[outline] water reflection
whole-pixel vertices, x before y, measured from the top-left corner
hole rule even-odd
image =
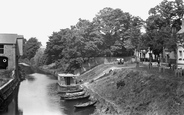
[[[95,109],[95,107],[93,106],[85,108],[76,109],[73,105],[81,103],[84,103],[90,100],[88,99],[83,99],[83,100],[67,101],[61,100],[61,106],[64,106],[65,107],[64,112],[68,115],[89,115],[93,113]]]
[[[57,104],[59,104],[59,98],[56,97],[58,96],[51,96],[47,94],[52,94],[52,91],[54,90],[48,90],[47,88],[50,84],[54,83],[54,81],[49,79],[46,75],[42,74],[34,73],[36,74],[32,74],[31,76],[36,78],[37,79],[33,82],[28,81],[30,80],[26,80],[22,82],[21,87],[19,93],[19,108],[23,110],[24,115],[51,115],[49,114],[56,115],[62,115],[63,112],[61,110]],[[53,103],[53,102],[57,102],[58,103]],[[53,101],[48,101],[51,100]]]
[[[5,102],[5,103],[9,103],[8,107],[6,109],[4,105],[3,108],[4,106],[4,111],[2,112],[0,112],[0,115],[24,115],[22,114],[23,112],[19,109],[18,108],[18,98],[19,84],[18,87],[14,90],[13,94],[10,95]]]
[[[95,108],[94,106],[88,108],[80,109],[75,109],[73,105],[79,103],[88,101],[88,99],[84,100],[77,101],[66,101],[60,100],[60,97],[58,93],[57,95],[58,89],[57,79],[54,77],[53,76],[36,73],[35,73],[26,77],[26,80],[22,81],[19,88],[19,91],[17,91],[17,101],[12,101],[6,113],[2,114],[5,115],[87,115],[92,114]]]
[[[31,82],[35,81],[35,77],[31,75],[27,75],[26,78],[29,82]]]

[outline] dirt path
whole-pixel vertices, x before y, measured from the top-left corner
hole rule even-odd
[[[112,71],[116,69],[129,68],[135,68],[135,64],[132,65],[128,66],[122,66],[112,65],[112,67],[110,67],[103,71],[98,75],[94,78],[94,81],[106,74],[108,74],[111,69]]]

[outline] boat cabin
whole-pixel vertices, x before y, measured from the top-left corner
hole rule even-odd
[[[68,74],[58,74],[58,84],[61,86],[72,86],[76,85],[76,77],[80,75]]]

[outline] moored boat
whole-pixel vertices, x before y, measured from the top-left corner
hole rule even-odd
[[[80,75],[68,74],[58,74],[58,83],[60,87],[68,88],[72,87],[70,88],[75,87],[79,86],[78,85],[77,83],[76,85],[76,77]]]
[[[71,93],[82,92],[84,89],[81,87],[77,88],[79,89],[69,90],[71,89],[68,90],[58,91],[59,95],[61,93]]]
[[[97,101],[93,100],[85,103],[74,105],[75,108],[83,108],[87,107],[92,106],[95,104],[96,104]]]
[[[86,99],[90,97],[90,95],[85,95],[81,96],[78,96],[66,98],[63,99],[67,101],[73,100]]]
[[[81,92],[72,93],[68,93],[61,95],[60,94],[61,99],[72,97],[81,96],[85,94],[85,92],[83,91]]]

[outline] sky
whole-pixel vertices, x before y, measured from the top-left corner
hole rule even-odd
[[[57,32],[61,29],[70,28],[71,25],[75,25],[78,21],[79,18],[84,19],[86,19],[92,21],[92,20],[99,11],[106,7],[110,7],[114,9],[119,8],[124,12],[128,12],[132,15],[134,16],[138,16],[145,20],[149,16],[148,12],[150,8],[154,7],[163,1],[164,0],[1,0],[0,3],[0,33],[13,33],[21,35],[23,35],[27,40],[32,37],[36,37],[42,44],[43,47],[45,47],[47,42],[49,38],[48,37],[52,35],[53,32]]]

